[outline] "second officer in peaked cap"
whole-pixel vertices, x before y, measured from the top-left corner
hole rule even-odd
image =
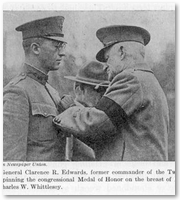
[[[48,82],[48,72],[54,70],[58,70],[64,55],[64,50],[65,44],[63,30],[63,26],[64,16],[55,16],[36,20],[23,24],[16,28],[17,31],[22,33],[23,45],[25,56],[25,61],[23,65],[23,69],[18,76],[11,80],[9,84],[4,87],[4,115],[3,152],[3,157],[4,161],[60,161],[64,160],[65,138],[59,137],[58,132],[55,128],[52,123],[53,118],[58,114],[61,113],[64,108],[58,93]]]
[[[148,31],[143,28],[135,26],[115,25],[111,26],[105,27],[99,29],[96,34],[98,38],[103,44],[103,48],[96,55],[97,60],[106,63],[106,69],[108,73],[108,79],[110,80],[110,84],[105,93],[97,105],[93,108],[83,108],[73,107],[66,110],[66,111],[59,115],[59,127],[60,129],[80,137],[94,137],[106,142],[108,148],[104,155],[107,155],[101,159],[105,161],[111,160],[114,161],[120,160],[127,161],[164,161],[168,160],[168,137],[169,117],[167,101],[164,93],[158,81],[150,68],[145,62],[145,46],[150,42],[150,35]]]
[[[114,26],[110,26],[99,29],[96,33],[97,38],[101,41],[104,46],[97,54],[96,57],[100,62],[104,62],[107,60],[104,58],[104,54],[107,49],[117,43],[122,42],[136,42],[140,43],[145,46],[149,43],[150,39],[150,33],[146,30],[143,28],[135,26],[129,26],[125,25],[119,26],[120,25],[116,25]]]

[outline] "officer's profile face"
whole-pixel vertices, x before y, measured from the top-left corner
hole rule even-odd
[[[64,42],[48,39],[44,39],[44,41],[40,46],[40,51],[39,58],[44,67],[47,71],[58,70],[62,61],[63,57],[65,56],[64,51],[65,47],[65,43]]]
[[[108,75],[108,79],[111,81],[114,77],[116,75],[122,70],[122,58],[121,53],[122,55],[121,48],[121,44],[119,43],[117,43],[106,50],[104,56],[106,60],[107,70],[106,68]]]

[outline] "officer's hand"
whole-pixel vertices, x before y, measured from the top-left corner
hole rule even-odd
[[[54,123],[60,123],[61,119],[59,114],[58,116],[56,116],[53,120]]]
[[[61,135],[62,136],[64,132],[62,130],[60,124],[61,120],[60,120],[59,116],[56,116],[53,120],[53,124],[55,127],[57,131],[58,129],[58,135]]]
[[[64,109],[66,109],[72,106],[73,104],[74,106],[74,100],[72,96],[70,95],[64,95],[61,100],[61,103]]]
[[[71,135],[71,133],[69,133],[63,130],[60,123],[61,123],[62,117],[63,116],[59,115],[57,116],[53,119],[53,123],[58,131],[58,135],[61,135],[61,137],[70,137]]]

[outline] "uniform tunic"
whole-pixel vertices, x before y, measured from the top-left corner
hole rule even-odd
[[[4,161],[59,161],[64,160],[65,149],[65,137],[60,136],[54,126],[52,120],[55,116],[61,112],[60,105],[60,99],[59,95],[55,89],[50,86],[47,82],[47,75],[32,67],[26,64],[25,63],[23,72],[9,83],[4,89],[3,109],[4,113],[4,123],[3,150],[3,157]]]
[[[88,139],[95,142],[96,148],[96,153],[98,160],[108,161],[109,160],[118,161],[122,160],[127,161],[163,161],[168,160],[168,133],[169,117],[167,101],[164,93],[153,73],[144,62],[130,67],[115,76],[105,94],[100,101],[96,108],[83,108],[76,106],[68,109],[60,115],[61,122],[57,125],[61,130],[66,131],[84,140]]]

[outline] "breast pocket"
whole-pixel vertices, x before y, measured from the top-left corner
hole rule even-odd
[[[45,141],[54,140],[57,136],[57,132],[52,122],[53,118],[58,114],[56,107],[52,107],[51,105],[36,103],[32,103],[32,113],[30,119],[30,137],[32,140]]]

